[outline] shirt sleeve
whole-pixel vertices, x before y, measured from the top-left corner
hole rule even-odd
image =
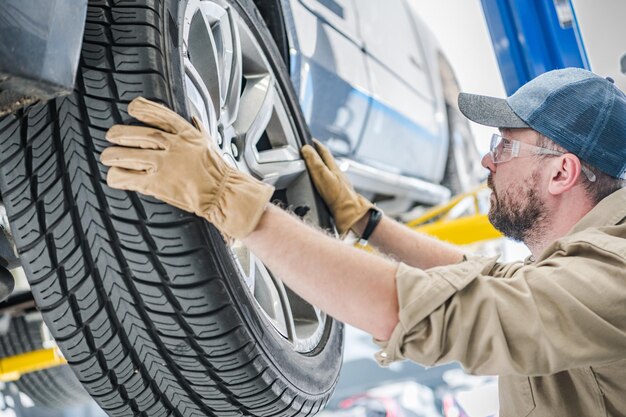
[[[383,367],[396,360],[407,359],[429,366],[457,361],[470,373],[489,375],[548,375],[567,369],[608,363],[622,359],[626,346],[626,309],[623,304],[626,287],[623,258],[607,253],[605,257],[565,256],[545,260],[535,265],[517,265],[508,279],[502,279],[502,267],[493,259],[475,257],[459,264],[425,271],[401,265],[396,275],[400,308],[399,322],[388,341],[375,341],[382,349],[376,357]]]

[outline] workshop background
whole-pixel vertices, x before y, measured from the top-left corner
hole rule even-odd
[[[496,377],[478,377],[466,375],[456,364],[427,369],[409,362],[393,364],[390,368],[380,368],[372,358],[377,349],[369,335],[346,325],[346,339],[343,368],[337,389],[326,410],[319,414],[324,417],[443,417],[485,417],[496,416],[498,412],[497,381]],[[507,96],[506,90],[486,20],[481,0],[409,0],[410,4],[433,31],[455,72],[463,91],[493,96]],[[601,73],[613,74],[623,89],[625,81],[618,65],[611,64],[626,48],[615,41],[602,48],[596,46],[603,43],[605,34],[591,29],[598,27],[597,13],[592,13],[589,8],[600,7],[596,1],[572,0],[579,14],[579,22],[587,49],[588,59],[593,62],[592,68]],[[18,392],[16,383],[1,383],[0,417],[106,417],[105,413],[92,401],[86,398],[84,404],[65,409],[53,410],[38,408],[30,398]],[[504,261],[523,259],[529,252],[523,245],[503,239],[497,239],[470,246],[472,250],[487,254],[501,253]],[[493,129],[471,123],[471,129],[481,155],[488,151],[489,141]],[[618,14],[608,14],[605,24],[614,30],[612,37],[623,39],[626,33]],[[616,2],[607,1],[603,7],[618,7]],[[57,387],[61,396],[69,387]],[[555,0],[555,6],[564,2]],[[23,326],[28,326],[26,317]],[[48,392],[55,391],[53,386]]]

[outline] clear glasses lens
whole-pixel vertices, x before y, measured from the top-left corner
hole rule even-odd
[[[497,134],[493,134],[491,139],[490,150],[491,156],[494,164],[505,162],[511,159],[511,141]]]
[[[519,157],[519,149],[521,145],[535,151],[531,152],[538,155],[543,154],[556,156],[563,155],[563,152],[556,151],[550,149],[527,144],[523,144],[518,141],[514,141],[504,138],[498,134],[492,134],[490,146],[490,153],[493,163],[496,164],[508,161],[515,157]],[[582,171],[591,183],[596,181],[596,175],[586,167],[582,165]]]

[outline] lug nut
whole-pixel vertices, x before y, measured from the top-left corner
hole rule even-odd
[[[217,142],[219,147],[222,147],[224,140],[223,141],[224,134],[224,130],[222,125],[220,123],[217,128]]]
[[[231,150],[234,158],[239,158],[239,150],[235,142],[231,142]]]

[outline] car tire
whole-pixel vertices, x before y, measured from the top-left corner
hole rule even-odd
[[[15,383],[19,391],[29,396],[35,405],[49,409],[61,410],[70,407],[91,402],[91,398],[74,375],[69,366],[63,365],[22,375]],[[29,322],[24,316],[12,318],[7,333],[0,337],[0,357],[6,357],[20,354],[44,348],[43,343],[41,319]]]
[[[37,307],[75,374],[92,397],[110,416],[309,416],[323,408],[335,388],[342,357],[343,327],[284,287],[251,253],[240,246],[227,246],[219,232],[206,221],[141,194],[111,189],[106,184],[106,168],[99,163],[99,154],[109,145],[103,136],[112,124],[135,122],[127,114],[127,104],[138,95],[162,102],[185,116],[199,115],[231,163],[277,186],[275,198],[306,220],[327,228],[330,224],[328,215],[316,195],[298,151],[310,138],[286,71],[268,31],[252,1],[145,0],[112,2],[91,0],[89,7],[75,94],[46,104],[28,107],[0,121],[0,186],[14,237]],[[233,64],[225,86],[218,75],[227,73],[217,60],[230,56],[218,44],[232,30]],[[240,113],[255,117],[233,117],[230,98]],[[219,94],[208,95],[218,77]],[[260,89],[266,92],[258,104],[253,100]],[[216,35],[214,18],[223,20]]]

